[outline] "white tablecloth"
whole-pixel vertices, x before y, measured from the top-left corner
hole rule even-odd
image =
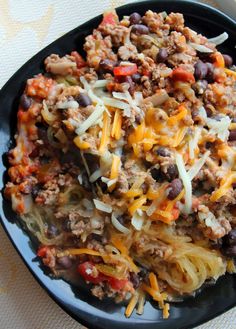
[[[13,73],[27,60],[45,46],[68,31],[109,8],[124,4],[129,1],[121,0],[104,0],[100,1],[94,0],[43,0],[39,1],[27,0],[0,0],[0,88],[4,84]],[[9,241],[2,228],[0,226],[0,329],[79,329],[84,328],[56,305],[38,284],[24,265]],[[202,325],[198,329],[236,329],[236,309],[233,309],[214,320]],[[216,6],[215,1],[204,1],[212,4]]]

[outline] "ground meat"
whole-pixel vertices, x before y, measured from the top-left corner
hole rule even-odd
[[[91,291],[93,295],[101,300],[104,299],[105,295],[105,293],[103,289],[103,285],[102,283],[99,285],[95,285],[92,289],[91,287]]]
[[[118,47],[123,44],[125,43],[125,39],[129,32],[129,29],[125,26],[119,24],[117,25],[104,24],[99,26],[98,29],[102,34],[104,36],[110,36],[113,44],[113,46]]]
[[[184,18],[182,14],[178,13],[173,13],[172,11],[166,18],[165,23],[170,25],[170,28],[171,30],[182,31],[184,27]]]
[[[186,41],[185,37],[180,33],[175,31],[172,31],[168,39],[167,40],[167,49],[169,53],[169,54],[173,54],[176,52],[185,52],[187,48]]]
[[[185,53],[176,53],[174,54],[169,56],[168,59],[168,63],[173,66],[176,67],[180,65],[181,64],[191,64],[193,60],[192,56]]]
[[[145,23],[149,28],[150,32],[154,32],[155,33],[158,35],[160,35],[160,30],[166,30],[166,34],[168,33],[169,27],[167,24],[164,24],[164,18],[162,14],[160,13],[156,13],[150,10],[148,10],[143,17],[143,23]]]
[[[48,205],[52,206],[58,203],[58,201],[60,190],[56,177],[55,179],[48,181],[44,186],[42,190],[40,190],[35,200],[36,203]]]
[[[137,53],[137,49],[134,45],[130,44],[129,44],[119,47],[118,52],[118,54],[121,59],[126,61],[127,60],[134,58]]]
[[[126,173],[124,172],[126,171],[121,170],[119,174],[118,180],[117,180],[115,192],[116,192],[116,196],[121,196],[128,191],[129,187],[129,186]]]
[[[201,205],[200,205],[198,209],[197,219],[199,220],[199,224],[198,226],[202,231],[204,235],[212,240],[218,239],[224,236],[230,232],[231,228],[231,226],[229,222],[226,218],[222,216],[217,218],[209,209],[207,206]]]
[[[100,31],[96,30],[94,30],[93,34],[86,37],[86,41],[84,45],[84,49],[87,53],[87,62],[90,67],[95,67],[93,68],[98,69],[100,60],[105,59],[109,59],[115,61],[117,60],[117,56],[112,50],[113,45],[111,40],[111,36],[106,36],[104,39]]]
[[[76,63],[74,57],[68,55],[61,57],[55,54],[52,54],[45,59],[45,65],[46,71],[52,73],[56,75],[68,75],[73,73],[76,69],[77,68]]]

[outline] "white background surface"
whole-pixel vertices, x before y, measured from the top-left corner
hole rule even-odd
[[[129,1],[115,0],[43,0],[39,1],[29,0],[0,0],[0,88],[4,84],[13,73],[27,60],[45,46],[66,32],[77,26],[96,15],[111,7],[121,5]],[[83,327],[75,321],[57,306],[37,283],[24,265],[9,241],[1,227],[0,228],[0,329],[81,329]],[[219,317],[197,328],[199,329],[236,329],[236,308]],[[204,1],[216,5],[216,1]],[[223,0],[219,2],[225,7],[225,3]]]

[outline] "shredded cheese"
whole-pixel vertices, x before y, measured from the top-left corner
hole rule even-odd
[[[80,136],[76,136],[78,137],[75,137],[73,141],[74,141],[75,144],[79,149],[84,150],[88,149],[92,146],[87,142],[82,140]]]
[[[142,196],[134,201],[129,207],[129,211],[132,216],[133,216],[136,211],[143,205],[146,203],[147,199],[147,197],[143,195],[144,196]]]
[[[121,137],[121,131],[122,121],[122,117],[119,109],[118,108],[115,112],[114,119],[112,127],[111,136],[117,140],[119,140]]]
[[[93,126],[102,115],[105,109],[105,107],[99,104],[97,104],[94,110],[86,120],[80,124],[80,126],[75,130],[76,134],[80,136],[84,134],[91,126]]]
[[[119,231],[125,234],[129,234],[130,232],[130,230],[120,223],[118,219],[116,217],[114,213],[112,213],[111,220],[112,223],[115,228]]]
[[[231,171],[233,172],[229,172],[225,177],[224,176],[220,183],[220,188],[213,192],[212,196],[211,194],[210,200],[213,202],[217,201],[220,197],[224,196],[228,192],[232,185],[232,184],[236,182],[236,173],[235,171]]]
[[[188,214],[191,212],[192,206],[192,186],[191,181],[187,172],[186,171],[184,163],[182,156],[178,153],[176,153],[176,163],[179,173],[180,178],[182,179],[185,190],[185,206],[183,209],[186,214]]]
[[[100,154],[103,154],[105,151],[109,142],[110,126],[110,118],[107,113],[108,112],[104,112],[103,115],[103,124],[101,140],[99,150]]]
[[[179,113],[173,116],[169,117],[168,122],[167,120],[167,124],[171,126],[176,125],[176,123],[180,121],[186,117],[188,113],[188,112],[187,108],[183,105],[180,105],[179,108]]]
[[[134,294],[130,300],[125,312],[125,315],[126,317],[130,317],[133,311],[137,304],[138,300],[138,295],[139,294],[135,293]]]
[[[111,213],[112,211],[112,207],[109,205],[99,200],[95,199],[93,199],[93,201],[95,205],[95,207],[99,210],[107,213]]]
[[[201,157],[203,158],[201,158],[195,162],[193,166],[189,169],[188,174],[190,180],[192,181],[197,175],[205,163],[210,154],[210,151],[208,151]]]

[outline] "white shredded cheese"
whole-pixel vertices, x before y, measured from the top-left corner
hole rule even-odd
[[[210,154],[210,151],[208,151],[201,157],[203,158],[198,159],[190,169],[189,168],[188,175],[190,180],[192,181],[197,175],[205,163]]]
[[[141,230],[144,222],[144,216],[142,213],[141,215],[137,212],[139,211],[136,211],[131,219],[131,223],[136,230],[139,231]]]
[[[119,231],[125,234],[129,234],[130,232],[130,230],[125,227],[125,226],[120,223],[114,214],[115,213],[112,213],[111,220],[112,223],[115,228]]]
[[[195,129],[194,136],[189,142],[189,153],[190,159],[194,159],[195,155],[194,152],[195,154],[195,149],[197,148],[199,139],[201,135],[202,128],[198,127]]]
[[[102,176],[102,173],[100,169],[96,170],[89,178],[89,181],[92,183],[96,181],[96,180]]]
[[[76,134],[80,136],[81,135],[85,133],[87,129],[88,129],[96,123],[97,121],[102,115],[105,109],[105,107],[100,104],[97,104],[94,110],[88,118],[83,122],[81,124],[76,130]]]
[[[187,214],[189,214],[191,212],[192,206],[192,186],[191,181],[187,172],[186,171],[184,163],[182,156],[178,153],[176,153],[176,164],[178,169],[179,175],[182,180],[185,190],[185,205],[183,209],[183,211]]]
[[[208,39],[208,41],[215,44],[215,45],[219,45],[221,44],[228,39],[229,36],[227,32],[223,32],[223,33],[219,35],[216,37]]]
[[[227,116],[223,116],[220,121],[210,118],[207,118],[206,122],[208,127],[210,128],[209,133],[210,134],[217,135],[218,138],[222,141],[227,141],[227,140],[229,136],[229,127],[231,123],[231,121],[229,117]]]
[[[80,184],[84,183],[83,182],[82,178],[82,174],[79,174],[77,178]]]
[[[111,213],[112,211],[112,207],[109,205],[99,200],[95,199],[93,199],[93,201],[95,205],[95,207],[99,210],[107,213]]]

